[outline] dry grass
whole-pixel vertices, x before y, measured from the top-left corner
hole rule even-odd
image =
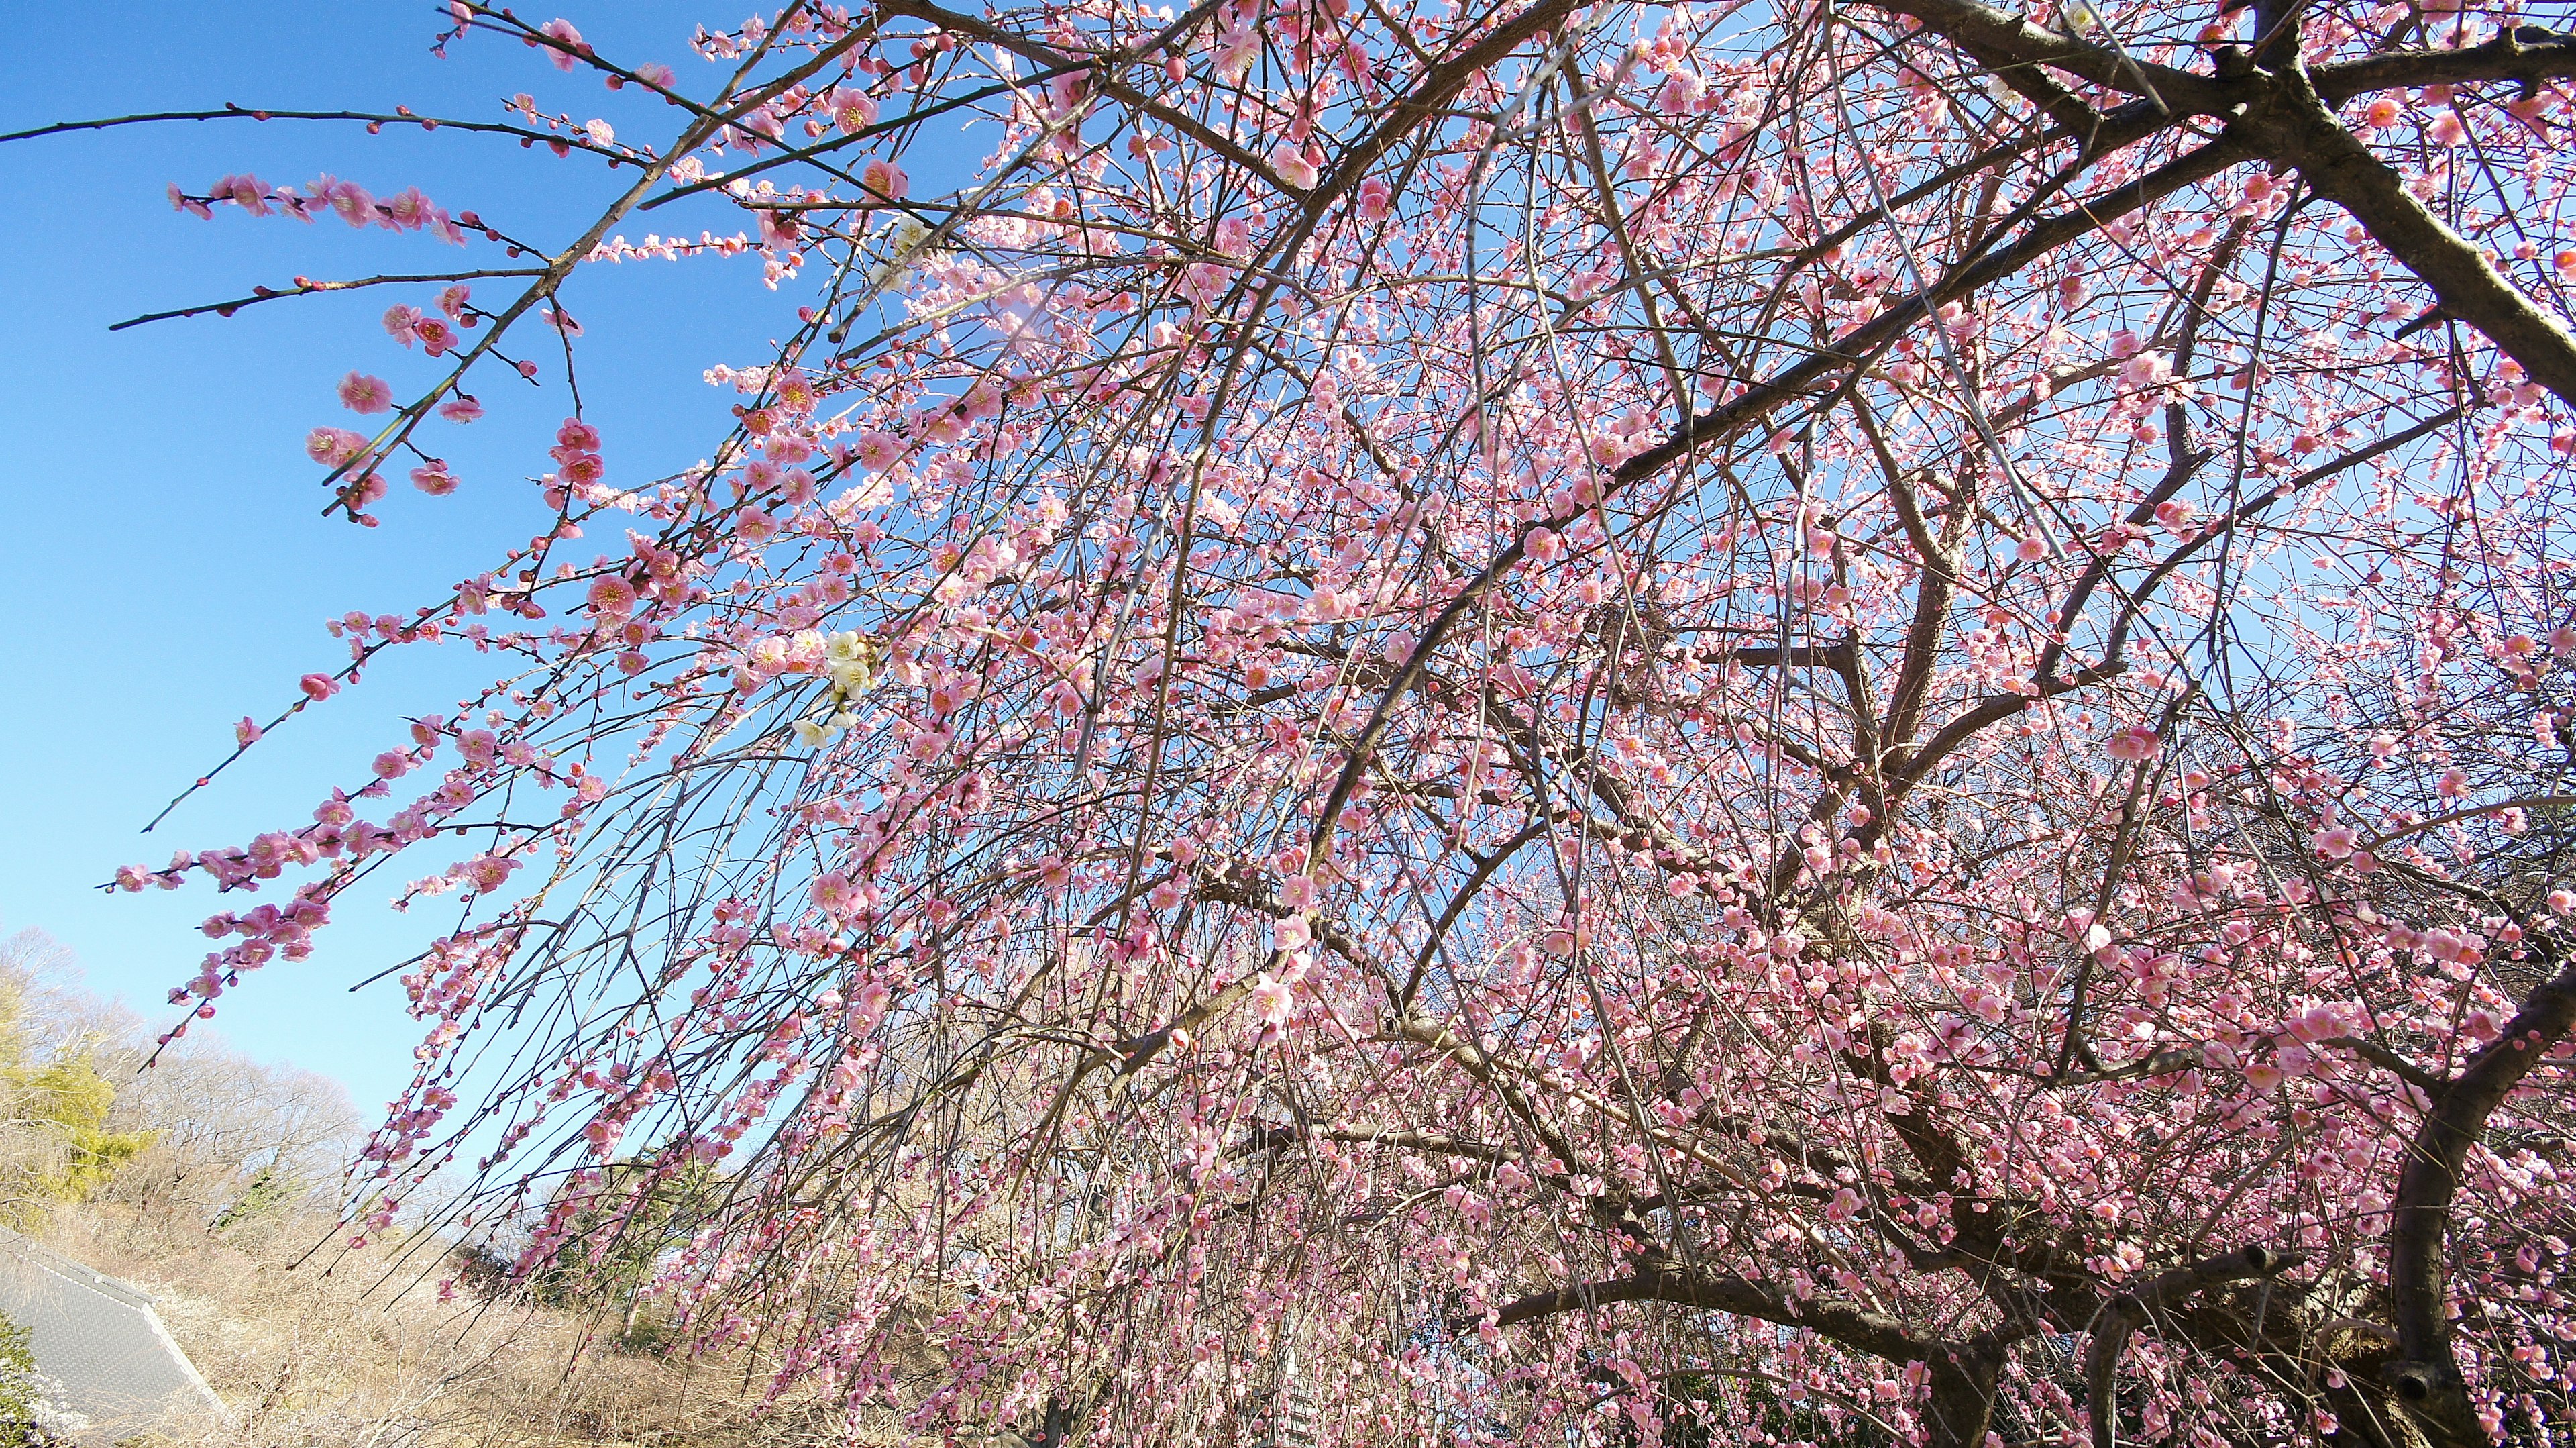
[[[430,1254],[401,1255],[401,1247],[307,1253],[325,1234],[321,1224],[292,1222],[215,1236],[164,1213],[104,1205],[61,1212],[43,1236],[54,1249],[159,1296],[163,1322],[232,1410],[233,1421],[178,1441],[186,1448],[449,1448],[624,1444],[642,1448],[784,1448],[843,1441],[838,1413],[810,1400],[793,1400],[759,1413],[760,1379],[746,1385],[742,1362],[689,1364],[623,1352],[591,1338],[598,1325],[568,1313],[476,1299],[463,1291],[441,1303],[438,1282],[451,1273]]]
[[[231,1411],[170,1448],[542,1448],[618,1444],[639,1448],[791,1448],[910,1442],[888,1415],[851,1436],[839,1409],[806,1393],[763,1408],[768,1364],[755,1354],[697,1363],[623,1351],[613,1343],[619,1319],[481,1298],[461,1286],[442,1302],[441,1281],[465,1276],[439,1240],[425,1237],[347,1251],[327,1215],[333,1183],[365,1132],[339,1084],[311,1073],[249,1061],[204,1033],[140,1071],[152,1038],[135,1014],[83,991],[68,953],[37,932],[0,936],[0,1217],[75,1260],[155,1294],[162,1320]],[[26,1079],[69,1062],[114,1098],[105,1125],[150,1142],[72,1203],[58,1179],[69,1149],[66,1123],[27,1107]]]

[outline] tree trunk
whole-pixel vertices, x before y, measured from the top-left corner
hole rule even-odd
[[[1996,1385],[2002,1364],[2002,1350],[1993,1347],[1948,1345],[1937,1350],[1930,1362],[1930,1400],[1924,1415],[1927,1448],[1983,1448],[1990,1427]]]

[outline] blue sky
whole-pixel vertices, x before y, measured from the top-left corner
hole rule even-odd
[[[274,715],[300,675],[346,658],[322,622],[351,609],[407,612],[526,537],[540,515],[530,475],[567,403],[562,387],[477,386],[492,415],[468,429],[440,424],[431,442],[465,481],[457,496],[432,500],[399,485],[372,531],[319,516],[324,497],[299,441],[312,425],[344,422],[332,384],[352,367],[387,377],[405,398],[434,365],[389,343],[374,320],[391,301],[428,302],[431,287],[306,299],[109,333],[125,317],[314,278],[453,268],[465,254],[425,238],[221,212],[209,223],[171,210],[167,182],[200,190],[228,171],[299,184],[326,170],[385,194],[408,184],[532,239],[567,240],[629,176],[458,133],[366,135],[353,125],[229,121],[148,126],[0,145],[0,227],[9,271],[0,310],[11,365],[0,376],[0,428],[14,445],[0,469],[0,659],[12,688],[0,731],[0,931],[39,927],[77,951],[91,986],[166,1022],[163,993],[193,971],[207,944],[192,927],[213,910],[254,903],[201,888],[128,897],[95,890],[116,868],[306,820],[326,788],[396,740],[403,715],[444,707],[483,676],[466,650],[401,650],[358,688],[295,719],[148,837],[136,833],[164,802],[229,751],[232,720]],[[668,111],[553,69],[523,47],[479,35],[433,59],[434,7],[410,3],[147,3],[102,12],[36,6],[14,12],[0,72],[0,132],[66,119],[218,106],[390,110],[496,120],[500,98],[527,90],[546,108],[609,118],[629,140],[667,135]],[[656,476],[702,457],[732,400],[700,380],[709,365],[758,362],[795,302],[761,287],[755,258],[588,268],[566,295],[584,329],[583,389],[615,479]],[[361,886],[310,961],[271,966],[227,998],[216,1026],[241,1050],[339,1076],[364,1107],[388,1098],[407,1079],[413,1030],[391,981],[352,995],[347,987],[407,954],[431,927],[382,910],[387,882]],[[604,53],[671,64],[694,91],[717,73],[684,45],[697,21],[739,20],[737,11],[619,0],[563,10]],[[659,214],[630,230],[696,230],[716,216]]]

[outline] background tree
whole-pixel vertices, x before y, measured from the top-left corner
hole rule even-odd
[[[1987,7],[1965,0],[1653,5],[1292,3],[951,7],[886,0],[850,11],[799,4],[696,41],[709,81],[596,53],[571,25],[458,2],[448,43],[498,36],[669,107],[651,139],[526,96],[483,127],[607,169],[596,223],[547,243],[419,195],[228,177],[173,202],[443,232],[489,264],[383,279],[406,389],[353,370],[342,400],[380,425],[311,435],[333,509],[374,524],[394,471],[446,494],[435,429],[475,418],[481,376],[570,382],[569,293],[587,262],[751,251],[799,303],[777,355],[725,361],[739,423],[701,466],[655,478],[570,409],[541,482],[559,520],[411,615],[348,618],[349,665],[302,680],[302,709],[393,646],[462,639],[513,670],[388,751],[304,823],[119,878],[288,894],[206,922],[223,945],[173,1000],[204,1016],[255,967],[301,957],[346,890],[400,860],[465,848],[407,887],[471,907],[404,976],[427,1033],[418,1083],[368,1149],[383,1207],[464,1152],[481,1158],[465,1226],[546,1214],[522,1265],[539,1272],[598,1198],[721,1164],[728,1190],[669,1283],[707,1339],[771,1333],[858,1403],[896,1394],[922,1423],[1088,1442],[1244,1441],[1304,1412],[1331,1442],[1658,1437],[1684,1380],[1693,1422],[1748,1442],[1813,1430],[1972,1446],[1997,1438],[2461,1445],[2567,1421],[2565,1097],[2576,989],[2554,827],[2567,803],[2572,232],[2565,114],[2576,43],[2511,4]],[[921,136],[965,120],[989,159],[935,196]],[[732,228],[629,240],[666,204]]]
[[[58,946],[36,932],[21,932],[0,943],[0,1212],[13,1227],[30,1227],[52,1206],[87,1197],[154,1142],[151,1129],[126,1129],[115,1122],[116,1085],[102,1070],[101,1055],[111,1053],[117,1021],[58,980],[67,960]]]
[[[618,1318],[617,1340],[631,1351],[663,1347],[666,1322],[649,1312],[649,1293],[673,1255],[688,1244],[721,1194],[721,1183],[707,1166],[675,1174],[654,1173],[649,1166],[620,1164],[603,1173],[587,1192],[570,1186],[548,1214],[561,1226],[555,1246],[524,1284],[538,1303],[614,1312]]]
[[[348,1164],[365,1135],[343,1089],[327,1077],[246,1060],[207,1034],[156,1055],[148,1032],[133,1011],[88,993],[71,953],[40,931],[26,930],[0,942],[0,1132],[0,1187],[18,1226],[33,1227],[54,1208],[85,1200],[158,1217],[188,1218],[192,1229],[239,1226],[286,1207],[338,1201]]]
[[[105,1186],[106,1199],[147,1209],[193,1215],[204,1223],[228,1229],[276,1215],[277,1209],[315,1197],[338,1200],[350,1161],[366,1135],[343,1087],[314,1073],[256,1063],[211,1042],[165,1051],[144,1071],[149,1036],[139,1036],[117,1055],[115,1121],[149,1135],[150,1143]]]

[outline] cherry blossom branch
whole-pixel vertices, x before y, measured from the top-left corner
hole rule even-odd
[[[111,118],[57,123],[0,134],[0,143],[134,125],[231,119],[351,122],[365,124],[372,132],[388,124],[417,126],[426,131],[449,129],[471,133],[504,135],[526,142],[585,151],[621,164],[637,164],[639,159],[634,150],[599,143],[578,130],[567,133],[499,122],[468,121],[419,115],[401,107],[391,114],[354,111],[290,111],[246,108],[230,103],[220,110],[146,113]]]
[[[2270,159],[2296,167],[2318,194],[2350,212],[2382,246],[2432,289],[2448,313],[2480,330],[2535,380],[2569,403],[2576,403],[2576,341],[2563,322],[2540,309],[2499,272],[2483,251],[2452,230],[2413,194],[2396,171],[2378,159],[2332,116],[2303,72],[2290,70],[2259,92],[2235,126]]]
[[[2209,1288],[2240,1281],[2270,1278],[2301,1265],[2305,1254],[2275,1252],[2257,1244],[2162,1272],[2138,1288],[2115,1297],[2096,1314],[2083,1362],[2092,1448],[2117,1448],[2116,1380],[2121,1357],[2133,1333],[2177,1303]]]
[[[2468,1153],[2483,1139],[2489,1117],[2576,1027],[2576,965],[2566,965],[2564,943],[2552,928],[2536,937],[2541,963],[2557,972],[2533,989],[2496,1039],[2470,1059],[2436,1098],[2404,1158],[2390,1212],[2388,1292],[2402,1358],[2388,1367],[2387,1378],[2409,1410],[2453,1444],[2483,1444],[2490,1440],[2471,1407],[2454,1351],[2446,1261],[2453,1206]]]
[[[250,296],[141,315],[110,325],[111,332],[149,323],[212,313],[227,318],[244,306],[311,294],[367,288],[382,285],[421,283],[447,283],[485,279],[544,275],[547,269],[530,267],[485,269],[429,274],[382,275],[349,280],[319,281],[298,277],[288,289],[256,288]]]
[[[1887,1314],[1828,1298],[1791,1301],[1755,1281],[1665,1268],[1645,1268],[1631,1275],[1532,1294],[1498,1307],[1498,1325],[1509,1326],[1558,1315],[1629,1302],[1662,1302],[1812,1330],[1895,1364],[1920,1361],[1931,1355],[1935,1345]]]

